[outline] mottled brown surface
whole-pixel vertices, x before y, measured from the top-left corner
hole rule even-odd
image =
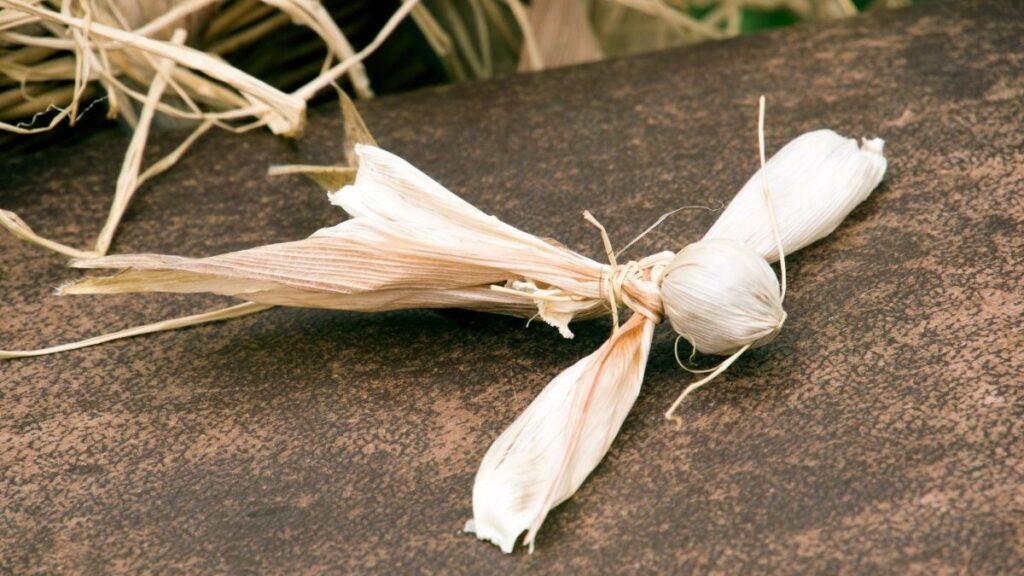
[[[606,224],[620,245],[669,208],[726,201],[756,168],[755,98],[764,91],[769,101],[768,142],[771,150],[805,130],[827,126],[849,134],[884,136],[891,162],[886,181],[834,236],[791,258],[787,326],[775,343],[744,356],[719,383],[694,396],[681,411],[687,422],[678,429],[664,422],[662,412],[690,377],[673,364],[670,329],[658,330],[644,391],[607,458],[573,500],[553,512],[540,535],[536,555],[507,555],[458,531],[471,512],[470,487],[486,447],[554,374],[596,347],[607,334],[607,322],[582,324],[571,342],[544,325],[478,315],[413,311],[373,315],[282,308],[238,321],[125,341],[62,355],[0,364],[0,573],[47,573],[574,572],[855,573],[1019,573],[1024,565],[1024,335],[1021,330],[1024,211],[1024,8],[1020,2],[948,3],[591,66],[385,98],[362,106],[378,140],[474,203],[517,225],[600,257],[600,237],[579,215],[586,206]],[[302,236],[341,217],[314,186],[298,178],[265,178],[270,162],[338,160],[340,129],[333,106],[315,113],[309,135],[295,146],[264,133],[209,136],[175,170],[142,190],[115,242],[115,251],[161,251],[200,255]],[[219,305],[220,298],[155,296],[55,298],[51,289],[80,273],[6,235],[0,237],[3,347],[33,347]],[[59,241],[90,243],[106,209],[126,139],[106,132],[68,149],[2,161],[0,203]],[[701,210],[680,212],[642,242],[637,253],[680,246],[698,237],[716,215]],[[156,136],[158,150],[169,150],[176,136]]]

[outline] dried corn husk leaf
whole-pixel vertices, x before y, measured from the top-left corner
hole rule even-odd
[[[830,234],[858,204],[865,200],[881,181],[888,165],[883,154],[884,141],[880,139],[863,140],[859,147],[854,139],[843,137],[831,130],[817,130],[802,135],[788,143],[773,156],[764,167],[752,176],[705,235],[704,240],[724,238],[741,241],[770,261],[778,260],[779,256],[766,205],[762,197],[763,175],[767,174],[771,184],[771,194],[785,254],[794,252]]]
[[[638,395],[646,366],[655,324],[642,314],[634,314],[604,345],[554,378],[515,421],[493,443],[484,457],[474,483],[473,496],[474,518],[465,528],[481,539],[491,541],[507,553],[511,552],[520,534],[527,532],[524,542],[532,550],[537,533],[549,511],[574,493],[605,455]]]
[[[607,311],[602,282],[605,266],[568,249],[519,230],[481,212],[399,158],[380,149],[361,145],[356,147],[360,166],[355,183],[329,195],[332,202],[344,208],[353,218],[299,241],[272,245],[206,258],[188,258],[154,255],[132,255],[74,260],[74,266],[90,268],[123,268],[128,270],[112,277],[87,279],[62,288],[64,294],[154,291],[169,292],[211,292],[239,297],[253,302],[373,311],[415,307],[461,307],[527,316],[538,314],[569,337],[568,323],[575,317],[596,316]],[[623,288],[638,303],[657,299],[656,288],[630,280]],[[648,265],[665,260],[668,255],[657,255]]]
[[[352,101],[343,90],[337,89],[345,134],[345,157],[350,166],[355,167],[359,164],[355,150],[356,145],[364,145],[376,147],[377,143]]]
[[[358,163],[358,157],[355,152],[355,146],[361,144],[371,146],[376,146],[376,142],[354,104],[344,91],[337,89],[345,133],[344,148],[347,165],[341,166],[307,165],[284,165],[272,166],[268,171],[268,175],[275,176],[282,175],[301,174],[306,176],[322,188],[328,191],[335,191],[355,182]]]
[[[268,175],[272,176],[293,175],[297,174],[304,175],[325,190],[336,190],[354,182],[357,170],[353,167],[343,166],[317,165],[275,165],[268,168]]]

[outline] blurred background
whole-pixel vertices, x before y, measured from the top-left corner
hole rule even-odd
[[[0,150],[10,152],[44,146],[54,137],[67,137],[68,128],[89,129],[115,118],[134,129],[157,71],[154,51],[97,32],[97,24],[152,42],[172,43],[172,29],[181,28],[186,36],[181,43],[211,56],[285,94],[291,94],[347,59],[351,60],[347,73],[331,78],[359,99],[435,84],[487,78],[749,34],[806,21],[855,17],[859,12],[903,6],[912,0],[324,0],[65,0],[0,0]],[[257,114],[227,113],[245,108],[253,96],[235,88],[239,82],[217,77],[202,67],[190,67],[183,56],[159,99],[167,106],[156,108],[153,129],[197,122],[203,114],[221,113],[216,122],[240,131],[268,123]],[[302,100],[329,97],[332,91],[321,88],[301,96]]]

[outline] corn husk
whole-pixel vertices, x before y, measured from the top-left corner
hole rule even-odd
[[[86,279],[62,288],[62,294],[140,292],[214,292],[266,304],[309,306],[364,311],[378,311],[405,308],[458,307],[530,317],[537,315],[571,337],[568,324],[572,319],[608,313],[602,279],[608,267],[563,247],[518,230],[478,210],[399,158],[374,146],[356,146],[359,168],[355,183],[329,195],[331,202],[343,208],[353,218],[299,241],[272,245],[206,258],[186,258],[157,255],[126,255],[73,261],[74,266],[86,268],[122,268],[126,271],[111,277]],[[657,288],[632,277],[624,281],[623,292],[632,301],[657,304]],[[639,264],[648,270],[668,255],[660,255]]]
[[[715,236],[688,246],[672,259],[662,273],[661,290],[665,313],[680,336],[691,341],[698,350],[732,355],[706,377],[688,386],[665,415],[672,420],[681,400],[728,368],[746,349],[766,343],[776,335],[786,317],[781,305],[784,292],[764,257],[778,258],[828,234],[879,183],[885,169],[881,140],[874,140],[861,151],[850,141],[826,131],[804,135],[793,141],[764,166],[762,129],[762,167],[713,226]],[[526,531],[524,542],[532,552],[539,527],[552,507],[569,498],[603,457],[639,392],[653,325],[650,319],[636,314],[626,323],[626,329],[644,328],[634,337],[624,338],[617,332],[596,352],[556,377],[487,451],[474,483],[473,518],[465,529],[511,553],[519,535]],[[822,149],[822,139],[836,145]],[[790,170],[798,168],[799,177],[791,178]],[[616,362],[604,361],[616,353]],[[773,194],[767,196],[768,181]]]
[[[527,317],[538,316],[568,337],[570,321],[615,313],[623,305],[634,312],[600,349],[557,376],[487,452],[474,484],[474,520],[466,527],[509,552],[523,531],[530,549],[549,510],[572,495],[605,455],[640,389],[655,325],[667,316],[677,332],[701,350],[733,354],[709,376],[687,388],[669,411],[669,417],[686,395],[722,372],[745,351],[774,337],[786,317],[782,307],[784,292],[766,261],[828,234],[880,181],[885,168],[880,139],[862,149],[829,132],[836,145],[824,154],[819,137],[796,139],[763,166],[711,228],[716,234],[674,253],[664,252],[620,265],[604,234],[610,264],[602,264],[557,243],[528,234],[478,210],[397,156],[371,145],[355,145],[358,168],[354,183],[328,195],[352,217],[305,239],[204,258],[140,254],[74,260],[76,267],[122,269],[117,275],[84,279],[61,288],[62,295],[138,292],[210,292],[238,297],[256,306],[285,305],[365,311],[455,307]],[[757,213],[752,197],[764,204],[763,220],[742,220],[744,211]],[[765,230],[775,238],[774,248],[758,244]],[[798,169],[803,178],[787,178],[788,171]]]
[[[832,233],[853,208],[865,200],[881,181],[888,164],[883,154],[884,142],[880,139],[865,139],[858,145],[857,141],[823,129],[801,135],[782,148],[748,181],[705,235],[704,239],[733,239],[747,245],[771,263],[779,259],[778,247],[771,227],[767,207],[762,197],[762,182],[766,173],[772,184],[771,196],[778,218],[780,236],[785,253],[794,252]]]
[[[853,208],[862,202],[881,181],[887,166],[881,139],[865,140],[860,145],[829,130],[818,130],[801,135],[782,148],[745,184],[699,243],[692,244],[679,252],[667,269],[661,284],[666,316],[675,330],[701,353],[731,355],[741,349],[754,348],[770,342],[777,334],[786,318],[782,305],[782,289],[767,263],[779,260],[780,254],[794,252],[832,233]],[[771,180],[772,184],[770,205],[763,196],[764,182]],[[778,228],[771,226],[774,214]]]
[[[786,318],[782,305],[779,282],[766,260],[741,242],[725,239],[712,239],[690,244],[679,252],[666,267],[661,284],[665,313],[674,330],[700,352],[707,354],[731,355],[744,346],[757,347],[774,339]]]
[[[552,508],[572,496],[607,452],[640,391],[655,324],[653,320],[636,313],[600,348],[553,379],[522,414],[493,443],[484,457],[474,483],[473,494],[474,517],[464,529],[496,544],[506,553],[511,552],[519,535],[527,531],[525,542],[532,550],[535,536]]]

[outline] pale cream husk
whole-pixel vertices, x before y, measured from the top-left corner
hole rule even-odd
[[[608,313],[604,279],[609,267],[561,246],[516,229],[474,208],[398,157],[371,146],[357,146],[359,168],[355,183],[329,195],[331,202],[344,208],[352,218],[303,240],[272,245],[206,258],[187,258],[159,255],[129,255],[77,260],[72,265],[87,268],[127,268],[113,277],[87,279],[62,288],[63,294],[137,292],[215,292],[259,303],[372,311],[411,308],[459,307],[530,317],[538,314],[568,337],[570,320]],[[660,307],[656,285],[648,279],[652,267],[671,258],[670,252],[640,260],[636,274],[623,280],[621,298],[638,306]]]

